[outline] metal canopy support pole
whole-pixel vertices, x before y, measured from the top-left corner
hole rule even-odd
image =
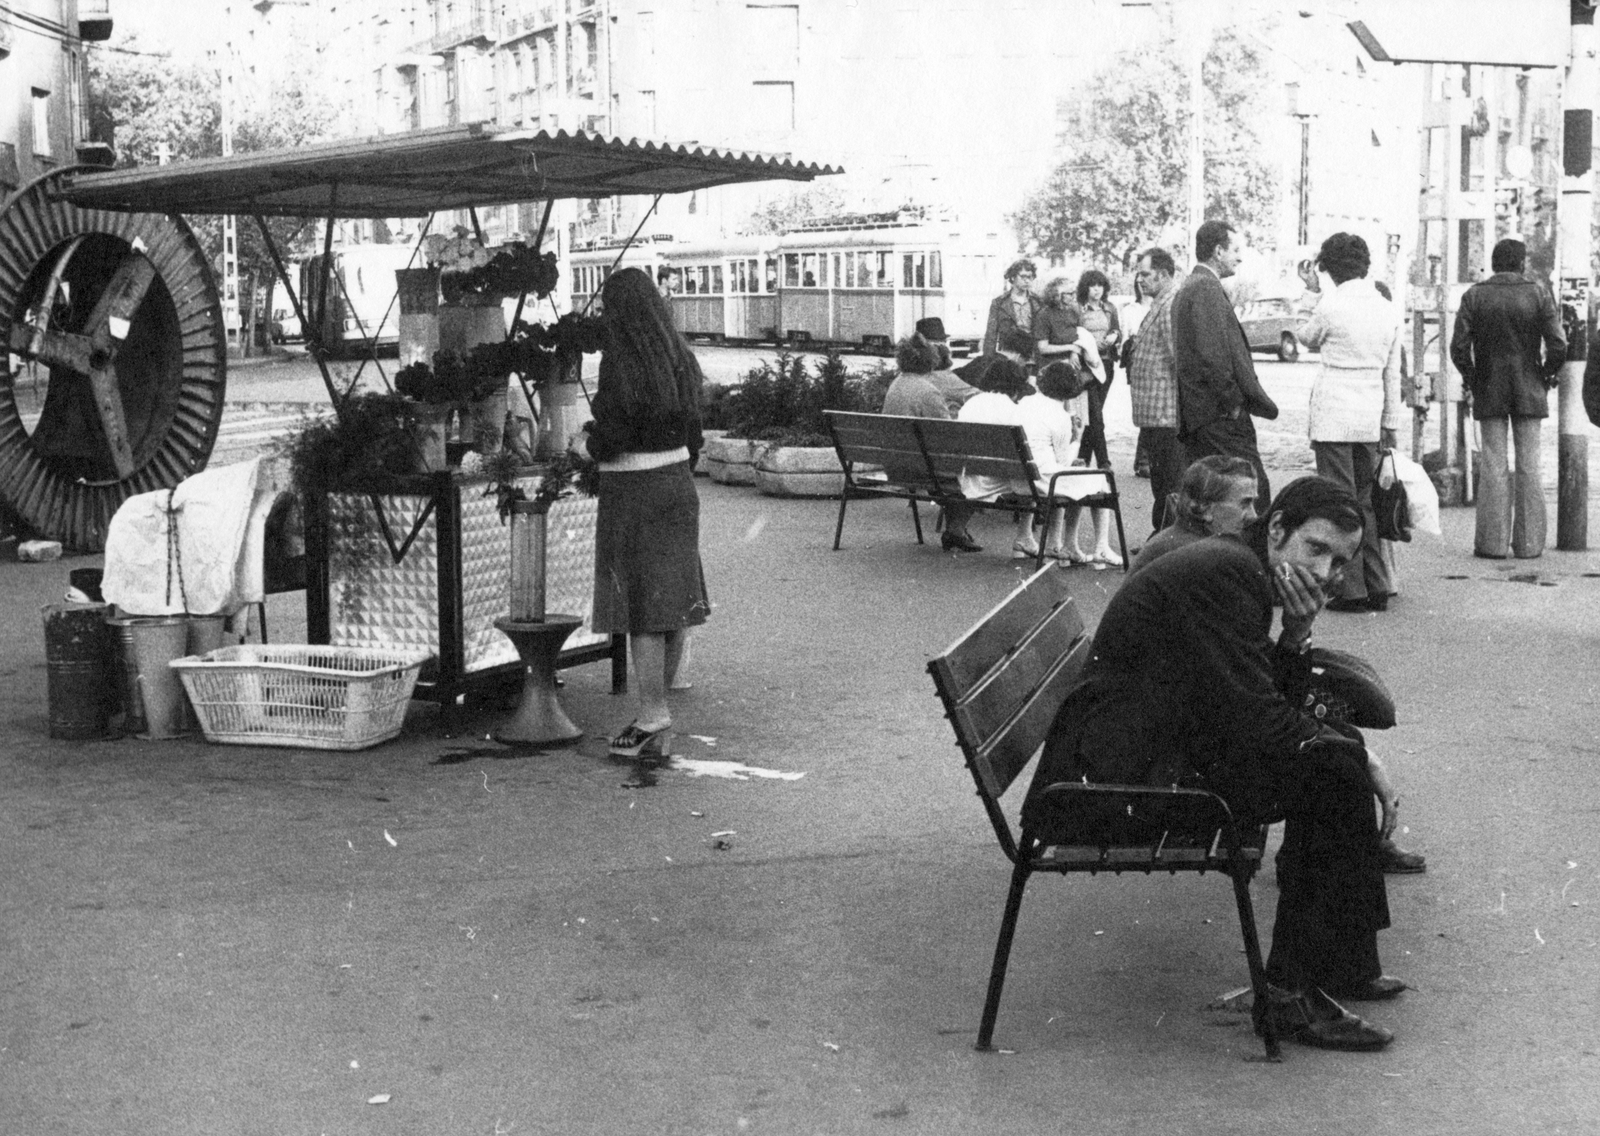
[[[1592,147],[1597,67],[1594,10],[1585,3],[1571,4],[1570,51],[1563,92],[1563,175],[1558,223],[1560,251],[1559,292],[1569,339],[1566,360],[1561,370],[1558,401],[1558,488],[1556,545],[1561,550],[1587,550],[1588,475],[1587,422],[1581,399],[1589,332],[1592,245],[1591,220],[1593,194]]]
[[[314,326],[308,319],[299,296],[289,278],[282,258],[263,216],[255,213],[254,218],[281,282],[301,323],[302,329],[312,345],[311,353],[317,364],[334,408],[337,414],[341,403],[326,362],[320,336],[320,322]]]

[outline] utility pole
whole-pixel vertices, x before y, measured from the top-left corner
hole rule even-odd
[[[223,279],[222,313],[228,352],[235,355],[241,351],[237,235],[236,218],[229,213],[223,217],[222,275]],[[224,157],[232,155],[235,112],[235,82],[237,74],[233,3],[224,4],[224,55],[220,69],[221,91],[221,150]]]
[[[1556,547],[1562,550],[1586,550],[1587,546],[1588,479],[1587,422],[1582,403],[1582,388],[1590,326],[1593,176],[1591,171],[1596,80],[1595,14],[1593,0],[1570,0],[1571,39],[1563,92],[1563,174],[1559,212],[1559,290],[1568,340],[1567,359],[1561,370],[1558,399],[1558,490]]]

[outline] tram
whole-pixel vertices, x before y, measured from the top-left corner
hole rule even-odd
[[[676,245],[663,253],[662,264],[672,291],[670,302],[679,327],[686,335],[721,342],[771,342],[780,338],[777,236],[740,237],[712,243]]]
[[[1003,289],[1002,274],[1013,253],[997,235],[974,237],[949,224],[902,219],[903,213],[811,222],[778,235],[744,236],[715,241],[675,243],[668,237],[647,238],[627,247],[618,241],[572,252],[573,310],[582,311],[615,267],[639,267],[670,288],[669,302],[681,331],[690,338],[729,343],[783,342],[799,346],[885,351],[914,332],[918,319],[940,316],[955,352],[979,350],[991,298]]]
[[[299,289],[306,317],[313,319],[321,312],[320,343],[334,356],[360,353],[369,347],[396,347],[399,339],[399,316],[395,270],[422,264],[409,243],[352,245],[333,249],[329,293],[325,306],[321,295],[322,253],[306,258],[300,266]]]
[[[613,271],[628,267],[640,268],[655,281],[662,263],[664,249],[669,248],[672,240],[667,234],[636,239],[632,244],[621,240],[602,240],[572,249],[569,255],[571,288],[569,296],[571,312],[598,314],[600,307],[599,292]]]

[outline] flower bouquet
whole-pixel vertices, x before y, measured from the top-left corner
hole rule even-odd
[[[559,270],[555,253],[540,253],[523,242],[511,242],[492,252],[475,239],[465,226],[456,226],[454,236],[432,235],[424,241],[424,254],[428,264],[440,268],[440,282],[445,304],[495,302],[511,296],[531,294],[541,299],[551,295],[559,281]]]

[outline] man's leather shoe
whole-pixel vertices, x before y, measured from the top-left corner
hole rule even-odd
[[[1426,857],[1421,854],[1402,849],[1391,839],[1386,839],[1380,843],[1380,860],[1382,871],[1387,874],[1414,874],[1426,872]]]
[[[958,534],[947,531],[941,535],[941,545],[944,551],[977,552],[982,551],[982,547],[969,535],[964,533]]]
[[[1320,1048],[1350,1051],[1372,1051],[1384,1048],[1394,1040],[1394,1034],[1344,1010],[1339,1017],[1318,1019],[1290,1036],[1299,1043]]]
[[[1351,1014],[1323,991],[1315,989],[1302,993],[1295,993],[1270,985],[1268,1013],[1277,1036],[1315,1047],[1355,1051],[1368,1051],[1383,1048],[1393,1040],[1392,1033]]]

